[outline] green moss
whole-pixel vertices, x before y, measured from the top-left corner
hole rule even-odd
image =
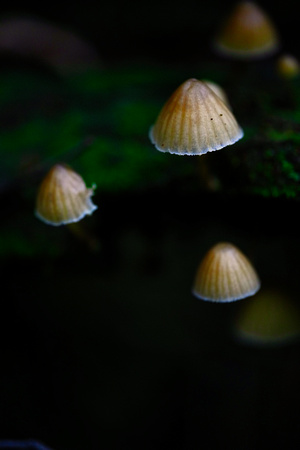
[[[298,172],[296,162],[299,156],[299,152],[295,150],[293,144],[281,143],[273,143],[271,148],[266,146],[266,149],[261,145],[250,153],[244,160],[247,169],[249,180],[249,184],[248,188],[254,192],[265,196],[278,197],[283,195],[289,198],[295,198],[299,196],[300,192],[299,179],[300,181],[300,173]]]
[[[216,175],[224,191],[248,192],[265,197],[281,197],[300,200],[300,80],[284,83],[275,75],[273,67],[267,64],[267,69],[254,65],[236,65],[224,62],[203,62],[199,65],[174,68],[151,65],[110,68],[61,79],[32,71],[14,71],[0,74],[0,174],[2,190],[16,190],[26,211],[22,210],[22,217],[12,217],[2,225],[0,236],[0,252],[4,255],[18,254],[27,257],[44,254],[51,256],[62,255],[67,229],[46,226],[33,216],[36,191],[44,172],[57,162],[66,162],[82,175],[88,185],[97,184],[95,196],[101,198],[101,194],[150,189],[155,186],[163,189],[171,183],[177,183],[181,191],[187,188],[198,192],[202,185],[198,174],[205,172],[209,178]],[[149,140],[148,133],[161,108],[173,90],[186,79],[195,76],[220,83],[228,95],[234,114],[244,131],[244,138],[230,148],[202,157],[181,157],[158,152]],[[198,169],[201,161],[204,165],[203,171]]]
[[[45,80],[44,91],[42,80],[35,75],[26,73],[23,80],[19,74],[13,74],[10,79],[4,75],[1,83],[10,85],[5,94],[0,98],[0,113],[4,118],[8,108],[13,118],[8,128],[0,125],[0,153],[3,163],[2,170],[12,178],[18,177],[23,166],[22,160],[29,161],[39,166],[44,164],[46,169],[57,161],[66,162],[73,166],[91,183],[96,183],[99,189],[111,190],[132,189],[169,179],[181,169],[178,163],[173,164],[168,155],[163,155],[155,150],[148,137],[149,130],[166,98],[160,98],[161,94],[153,96],[153,90],[159,92],[169,75],[169,83],[174,82],[176,76],[172,70],[161,71],[157,68],[146,70],[128,68],[124,70],[95,71],[60,81]],[[31,106],[24,115],[19,108],[24,108],[24,102]],[[90,138],[92,145],[80,145]]]
[[[47,167],[58,160],[71,164],[91,183],[95,182],[99,189],[111,190],[148,188],[154,182],[163,183],[187,174],[196,174],[195,165],[187,158],[179,158],[157,152],[148,137],[149,130],[162,106],[174,88],[188,77],[208,78],[223,84],[234,112],[245,133],[243,140],[238,145],[238,150],[225,153],[233,173],[230,181],[237,180],[236,188],[258,192],[262,195],[298,197],[300,126],[300,80],[283,84],[269,65],[265,71],[255,66],[242,67],[243,76],[239,76],[240,67],[229,63],[203,62],[201,66],[170,68],[151,65],[110,68],[61,79],[27,71],[26,73],[14,72],[0,74],[0,84],[5,87],[0,92],[0,155],[2,163],[1,171],[8,177],[15,178],[27,161]],[[223,156],[217,175],[222,179]],[[223,180],[223,188],[226,189],[226,174]],[[91,145],[82,144],[90,139]],[[218,157],[213,160],[218,165]]]

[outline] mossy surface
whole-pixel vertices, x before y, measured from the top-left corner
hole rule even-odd
[[[2,161],[1,172],[11,179],[19,176],[26,177],[26,169],[41,166],[46,170],[51,164],[57,161],[67,162],[82,174],[88,183],[96,183],[99,188],[108,191],[133,189],[165,179],[165,171],[170,171],[170,176],[181,167],[176,160],[172,160],[156,151],[148,138],[149,129],[155,118],[164,99],[157,91],[164,83],[164,77],[168,77],[171,84],[174,77],[167,71],[163,76],[160,70],[124,70],[116,69],[89,73],[67,79],[45,77],[32,73],[7,73],[0,77],[1,85],[9,87],[0,91],[0,149]]]
[[[27,208],[28,216],[22,218],[22,228],[18,224],[7,232],[5,227],[10,225],[9,220],[2,223],[4,244],[0,247],[5,254],[13,250],[8,242],[14,241],[13,252],[26,255],[44,251],[49,247],[46,241],[39,238],[39,224],[37,220],[32,224],[33,211],[37,187],[47,170],[57,162],[66,162],[83,176],[88,186],[97,185],[95,200],[106,194],[113,195],[156,189],[164,189],[172,183],[180,187],[180,191],[191,190],[195,192],[207,189],[233,193],[299,199],[300,157],[299,147],[300,143],[300,79],[282,80],[276,73],[274,60],[265,62],[236,64],[226,61],[209,61],[193,66],[168,67],[145,64],[100,69],[63,78],[47,71],[5,69],[0,76],[0,119],[1,193]],[[165,101],[179,84],[191,77],[211,80],[220,84],[226,91],[235,116],[245,132],[244,138],[230,147],[199,157],[178,156],[158,152],[148,138],[150,128]],[[61,239],[56,239],[49,252],[54,255],[61,251],[64,232],[60,231]],[[8,209],[13,211],[11,218],[18,216],[11,202]],[[34,239],[33,244],[28,247],[28,233]]]
[[[264,195],[285,195],[298,198],[299,150],[300,80],[287,81],[280,79],[276,73],[272,62],[261,65],[217,63],[207,63],[200,67],[180,68],[143,67],[139,66],[99,70],[63,79],[53,76],[31,72],[6,72],[0,76],[2,88],[0,92],[0,132],[1,172],[7,178],[26,177],[26,170],[41,166],[45,169],[58,160],[68,162],[85,177],[87,183],[96,183],[100,190],[111,191],[142,188],[155,184],[167,182],[181,173],[195,175],[196,162],[189,158],[166,155],[155,150],[148,137],[149,129],[163,104],[177,85],[189,77],[211,79],[221,84],[227,92],[235,115],[245,132],[245,137],[232,147],[225,150],[230,169],[243,171],[243,182],[235,186]],[[217,167],[221,159],[218,152],[209,158],[213,167]],[[218,174],[226,189],[226,179],[219,170]],[[238,173],[233,173],[234,179],[240,180]]]

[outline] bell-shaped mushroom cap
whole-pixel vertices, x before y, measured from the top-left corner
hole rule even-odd
[[[225,23],[215,41],[215,48],[223,54],[229,55],[237,58],[248,59],[267,56],[278,50],[279,46],[279,40],[277,32],[269,17],[254,3],[250,1],[241,1],[236,6],[234,10]]]
[[[224,89],[221,86],[214,82],[210,80],[203,80],[210,89],[220,98],[227,107],[231,110],[231,108],[226,94]]]
[[[151,127],[149,136],[151,141],[159,151],[182,155],[199,155],[223,148],[234,143],[243,137],[243,132],[236,120],[231,112],[221,99],[210,89],[206,83],[195,79],[188,79],[173,93],[162,109],[153,127]]]
[[[288,54],[284,54],[279,57],[277,61],[277,71],[279,75],[283,78],[287,79],[291,79],[296,77],[299,75],[300,71],[300,65],[298,60],[295,56]]]
[[[247,297],[255,294],[260,289],[260,281],[255,270],[250,262],[244,254],[236,247],[232,243],[222,242],[217,244],[209,250],[198,267],[193,288],[193,294],[200,299],[216,302],[229,302]]]
[[[289,342],[300,336],[300,313],[297,307],[288,296],[277,290],[273,289],[266,289],[257,294],[250,302],[245,302],[240,308],[236,317],[233,329],[234,334],[237,338],[245,343],[261,345],[275,345]]]
[[[91,214],[98,207],[92,203],[91,198],[95,189],[88,189],[85,184],[81,176],[65,165],[57,164],[51,169],[42,182],[38,192],[36,204],[36,216],[47,224],[56,225],[61,225],[79,221],[85,216]]]

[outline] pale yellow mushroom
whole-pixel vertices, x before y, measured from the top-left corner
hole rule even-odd
[[[198,267],[192,292],[197,297],[201,299],[216,302],[230,302],[236,300],[242,299],[255,294],[260,289],[260,281],[254,268],[248,259],[237,247],[230,243],[226,242],[221,242],[212,247],[206,254]]]
[[[36,203],[36,208],[35,212],[37,217],[48,224],[55,225],[61,225],[79,221],[84,217],[93,213],[97,206],[93,204],[91,197],[94,192],[94,187],[90,189],[86,187],[85,183],[81,176],[66,165],[56,164],[48,173],[42,182],[38,192]]]
[[[237,141],[243,137],[243,132],[232,113],[221,99],[205,82],[193,78],[187,80],[177,88],[163,107],[154,125],[151,127],[149,136],[151,141],[159,151],[182,155],[199,155],[214,151],[235,143]]]
[[[214,43],[215,49],[219,52],[236,58],[247,59],[262,57],[272,54],[279,49],[279,38],[276,29],[271,20],[263,10],[252,1],[239,1],[236,5],[233,11],[224,24],[216,38]]]
[[[290,342],[300,337],[300,312],[297,306],[288,295],[277,289],[274,288],[270,289],[261,290],[251,301],[241,304],[233,325],[233,332],[237,339],[244,343],[255,345],[277,345]]]

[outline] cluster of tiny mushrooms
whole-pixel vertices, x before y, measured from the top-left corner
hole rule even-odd
[[[179,155],[200,155],[217,150],[233,144],[243,137],[243,131],[235,119],[225,93],[221,87],[210,81],[191,78],[180,85],[164,105],[148,136],[158,151]],[[260,289],[260,280],[250,261],[237,247],[227,242],[221,242],[212,247],[204,257],[197,271],[192,292],[197,298],[215,302],[229,302],[254,295]],[[270,19],[257,5],[249,1],[241,1],[237,5],[215,40],[215,50],[231,57],[250,60],[272,54],[279,49],[279,41],[277,33]],[[56,164],[50,171],[42,182],[37,196],[36,215],[47,224],[60,225],[79,221],[86,215],[91,215],[96,208],[91,199],[95,187],[88,189],[80,175],[64,164]],[[297,61],[292,55],[284,55],[278,59],[278,71],[282,76],[293,77],[299,72],[299,66]]]

